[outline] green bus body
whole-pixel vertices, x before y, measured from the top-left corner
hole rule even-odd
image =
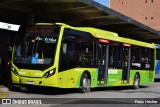
[[[79,88],[82,75],[85,72],[90,80],[90,87],[97,87],[118,86],[131,86],[133,85],[135,75],[138,74],[140,77],[140,83],[141,85],[145,84],[149,84],[154,82],[154,76],[155,72],[154,68],[155,64],[155,45],[153,44],[138,41],[126,38],[120,37],[115,33],[102,30],[94,28],[84,27],[73,27],[68,25],[57,23],[58,26],[60,26],[60,30],[59,37],[57,40],[55,55],[53,55],[54,58],[53,65],[45,69],[41,70],[28,69],[21,67],[20,69],[14,62],[14,57],[15,47],[13,48],[12,61],[12,66],[11,73],[12,83],[15,84],[26,84],[40,86],[46,86],[62,88]],[[105,73],[107,73],[103,74],[102,78],[98,79],[99,71],[100,68],[97,63],[97,66],[87,67],[79,67],[77,66],[70,69],[67,69],[59,71],[60,67],[64,67],[59,65],[59,61],[60,57],[63,38],[64,33],[65,29],[69,29],[84,32],[89,34],[92,35],[96,42],[94,43],[99,43],[103,44],[107,46],[110,42],[115,42],[121,44],[126,44],[127,49],[132,48],[133,44],[135,46],[142,47],[144,48],[153,50],[152,54],[153,54],[152,58],[153,60],[152,64],[153,67],[150,69],[151,64],[147,64],[149,65],[149,69],[143,69],[135,68],[137,69],[132,69],[130,64],[128,76],[125,77],[128,79],[122,79],[123,71],[123,69],[121,68],[108,67]],[[38,24],[35,26],[45,25],[49,25],[47,24]],[[45,75],[47,75],[47,76],[46,78]],[[130,63],[132,63],[131,60]],[[52,75],[48,76],[50,74]],[[88,47],[86,50],[87,51]]]

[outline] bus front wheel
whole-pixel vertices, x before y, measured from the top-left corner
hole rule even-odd
[[[140,78],[139,74],[136,74],[134,78],[133,87],[134,89],[138,89],[139,87],[140,82]]]
[[[90,79],[88,77],[87,73],[84,73],[81,78],[80,82],[80,86],[79,90],[81,93],[90,92]]]
[[[11,74],[10,76],[9,74],[8,81],[8,87],[9,91],[13,91],[14,89],[12,82]]]

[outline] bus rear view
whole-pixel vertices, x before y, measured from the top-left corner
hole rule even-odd
[[[155,75],[155,79],[160,79],[160,45],[156,45],[156,62]]]

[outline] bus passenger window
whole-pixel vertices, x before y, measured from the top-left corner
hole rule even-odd
[[[67,54],[67,43],[63,43],[62,46],[62,54]]]
[[[136,62],[136,57],[134,56],[132,56],[132,62]]]
[[[18,45],[16,49],[16,54],[17,56],[21,56],[21,45]]]
[[[116,69],[121,68],[121,48],[120,43],[114,42],[110,42],[109,49],[109,67],[111,68],[115,68]]]
[[[137,69],[141,68],[141,65],[142,67],[140,60],[141,62],[140,53],[140,47],[132,45],[131,50],[131,69]]]
[[[79,67],[90,67],[94,65],[94,55],[95,47],[94,49],[95,44],[93,38],[91,34],[85,32],[79,31],[68,29],[66,28],[64,32],[63,38],[62,40],[61,51],[59,63],[59,71],[63,71],[69,69],[71,69]]]

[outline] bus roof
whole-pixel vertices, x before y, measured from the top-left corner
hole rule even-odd
[[[99,38],[115,41],[125,43],[134,45],[143,46],[141,47],[155,48],[155,44],[153,43],[149,43],[136,40],[128,38],[126,38],[118,36],[118,34],[113,32],[103,30],[95,28],[89,27],[71,27],[70,25],[70,28],[77,30],[88,32],[92,34],[95,38]]]
[[[87,32],[92,34],[95,38],[99,38],[104,39],[115,41],[129,44],[141,46],[151,48],[155,48],[155,44],[153,43],[148,43],[132,39],[128,38],[126,38],[118,36],[118,34],[114,32],[107,31],[95,28],[89,27],[75,27],[68,25],[64,23],[59,23],[59,22],[54,24],[59,25],[66,27],[66,28],[70,28],[76,30]],[[47,23],[39,23],[35,25],[46,25],[44,24],[48,25]],[[51,23],[48,24],[51,25]]]

